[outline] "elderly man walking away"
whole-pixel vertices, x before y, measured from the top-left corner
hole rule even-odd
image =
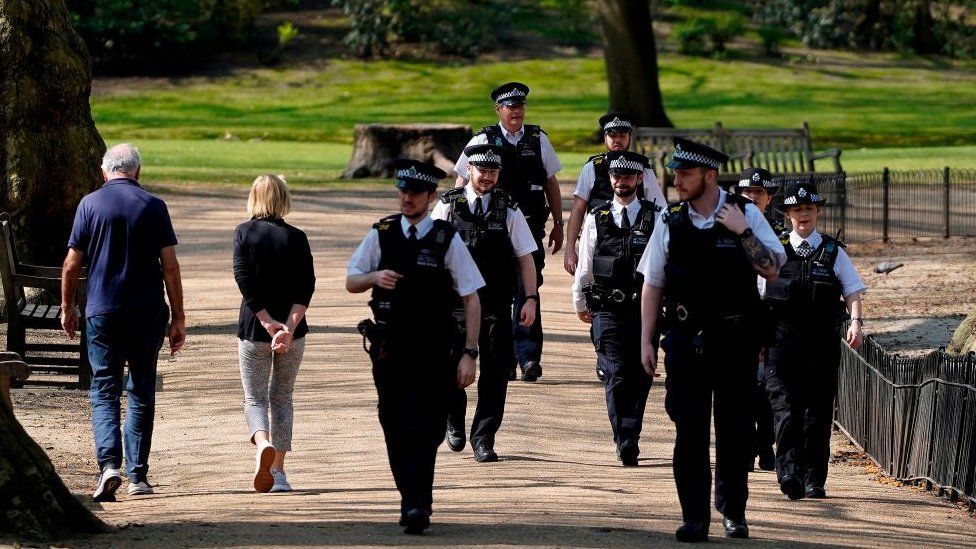
[[[79,320],[72,303],[82,266],[88,266],[87,304],[85,313],[88,351],[93,373],[90,392],[93,431],[97,458],[101,473],[93,498],[97,501],[113,501],[122,480],[119,471],[123,456],[123,438],[120,432],[120,404],[124,366],[128,364],[126,424],[124,431],[124,451],[129,495],[151,494],[154,490],[147,480],[148,464],[154,417],[157,360],[164,335],[168,335],[171,355],[182,349],[185,339],[185,321],[180,270],[175,251],[177,242],[165,202],[142,189],[138,182],[141,160],[138,149],[127,143],[110,148],[104,156],[101,167],[105,182],[101,188],[83,197],[77,209],[62,272],[62,328],[69,337],[74,337]],[[164,282],[170,308],[163,297]]]

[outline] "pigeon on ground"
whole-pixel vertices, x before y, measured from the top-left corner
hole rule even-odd
[[[900,267],[904,265],[904,263],[897,263],[893,261],[884,261],[876,264],[874,271],[877,273],[886,275]]]

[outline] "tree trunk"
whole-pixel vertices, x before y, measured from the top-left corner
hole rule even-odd
[[[961,354],[965,354],[971,352],[976,351],[976,311],[973,311],[962,321],[953,334],[951,341],[947,348],[948,353]]]
[[[942,47],[934,33],[935,22],[931,12],[930,0],[918,0],[915,4],[913,27],[913,32],[912,45],[915,53],[922,54],[934,54],[940,51]]]
[[[880,43],[878,27],[881,17],[881,0],[865,0],[860,16],[856,20],[853,32],[857,45],[862,48],[867,49],[879,49],[881,45]]]
[[[673,127],[665,112],[658,80],[658,72],[655,41],[649,4],[649,0],[602,0],[595,3],[597,13],[601,25],[604,54],[609,89],[610,109],[623,111],[633,114],[639,126],[662,127]]]
[[[393,176],[391,163],[397,157],[409,158],[433,163],[450,175],[453,171],[456,160],[472,136],[472,132],[470,126],[447,124],[360,124],[355,126],[355,143],[352,157],[342,175],[343,178],[388,177]]]
[[[95,127],[90,114],[91,60],[84,43],[72,27],[64,0],[0,0],[0,153],[0,211],[10,211],[25,261],[56,266],[62,260],[75,209],[81,197],[101,185],[100,162],[105,146]]]
[[[75,208],[81,196],[100,185],[99,162],[105,147],[92,122],[88,102],[91,84],[90,60],[84,44],[71,27],[64,0],[0,0],[0,170],[0,210],[9,211],[27,248],[23,256],[36,263],[58,264],[62,259]],[[108,528],[77,500],[63,484],[46,454],[26,433],[6,404],[0,406],[0,530],[35,539],[58,539],[75,532],[94,533]]]

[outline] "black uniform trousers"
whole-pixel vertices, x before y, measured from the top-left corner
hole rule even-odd
[[[536,300],[536,315],[534,323],[527,328],[520,325],[520,314],[523,305],[526,301],[524,287],[520,278],[516,290],[511,317],[512,321],[511,327],[514,339],[514,356],[517,363],[524,366],[528,362],[541,362],[543,342],[543,333],[540,300]],[[532,228],[531,232],[535,237],[537,248],[532,254],[537,276],[537,295],[543,283],[543,277],[542,272],[545,265],[545,251],[542,240],[544,236],[544,226],[540,228]]]
[[[754,387],[753,400],[756,428],[756,435],[754,449],[754,455],[758,455],[762,450],[767,448],[771,450],[775,439],[774,430],[774,417],[770,401],[766,391],[765,378],[765,362],[758,362],[756,383]],[[768,349],[766,355],[768,356]]]
[[[778,479],[790,475],[811,486],[823,488],[825,484],[830,451],[830,435],[840,356],[839,335],[836,329],[824,329],[822,323],[819,330],[784,322],[778,325],[775,344],[770,348],[766,366],[766,389],[774,412],[776,443],[776,466]]]
[[[639,308],[635,306],[615,311],[601,311],[593,314],[591,333],[597,356],[597,366],[604,374],[604,380],[607,409],[615,443],[619,444],[626,440],[638,440],[641,432],[646,403],[653,378],[647,375],[642,366],[640,352],[641,323]]]
[[[734,519],[744,519],[748,490],[748,467],[752,459],[753,431],[752,395],[755,382],[755,369],[759,343],[744,325],[737,324],[703,331],[680,325],[671,329],[660,343],[665,352],[666,386],[665,408],[676,427],[673,469],[684,521],[707,522],[710,517],[709,500],[712,479],[709,450],[713,401],[716,451],[715,482],[715,507],[722,514]]]
[[[491,446],[502,422],[507,391],[508,377],[512,359],[513,345],[512,332],[509,328],[509,313],[507,304],[492,311],[490,303],[483,303],[482,307],[488,307],[487,312],[483,309],[479,339],[479,365],[480,373],[477,386],[478,399],[470,433],[470,439],[473,446],[483,442]],[[455,392],[450,408],[450,421],[457,425],[463,425],[467,400],[466,390],[458,388]]]
[[[401,495],[401,513],[416,508],[432,512],[432,491],[436,453],[445,436],[448,407],[457,385],[457,361],[451,357],[449,348],[432,349],[418,340],[409,341],[405,338],[400,344],[385,345],[382,352],[374,344],[370,354],[373,361],[373,376],[378,395],[378,415],[384,434],[391,469],[397,488]],[[428,337],[423,341],[433,341]]]

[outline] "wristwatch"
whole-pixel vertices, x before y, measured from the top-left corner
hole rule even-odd
[[[743,239],[747,238],[753,235],[754,233],[751,227],[747,227],[739,236]]]
[[[533,294],[525,296],[525,300],[532,299],[533,299],[538,303],[540,300],[540,298],[538,294]]]
[[[466,347],[463,349],[463,353],[469,356],[473,359],[477,359],[479,355],[479,347]]]

